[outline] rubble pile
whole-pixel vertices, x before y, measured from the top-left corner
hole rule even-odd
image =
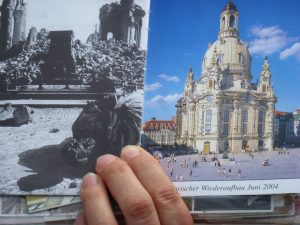
[[[40,69],[40,65],[45,61],[50,44],[50,42],[45,36],[45,34],[47,38],[47,31],[46,34],[43,28],[40,33],[37,35],[37,39],[35,43],[31,43],[29,48],[24,47],[20,54],[15,57],[10,58],[4,61],[0,62],[0,75],[6,75],[8,80],[11,82],[17,83],[19,85],[23,85],[25,86],[31,84],[36,84],[41,73]]]
[[[74,47],[76,66],[76,72],[80,75],[81,79],[84,84],[91,84],[99,81],[103,75],[109,76],[114,82],[117,87],[125,86],[130,81],[141,85],[143,82],[145,63],[145,51],[140,50],[136,45],[129,45],[123,42],[115,40],[110,40],[108,41],[101,41],[91,44],[82,44],[78,41],[75,42]]]
[[[91,85],[100,82],[102,76],[107,76],[114,81],[116,87],[123,87],[132,84],[143,84],[145,61],[145,51],[140,50],[136,45],[129,45],[121,41],[113,40],[103,41],[99,41],[95,43],[82,43],[78,40],[73,42],[73,48],[72,50],[76,65],[75,71],[78,75],[81,84],[86,85]],[[20,85],[38,84],[41,73],[41,66],[46,60],[51,40],[47,39],[48,32],[43,29],[37,34],[36,43],[30,43],[30,45],[24,48],[18,56],[10,58],[0,63],[0,75],[6,75],[9,81],[12,81]]]

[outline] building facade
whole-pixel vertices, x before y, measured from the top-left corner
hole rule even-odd
[[[192,67],[187,74],[184,89],[184,93],[177,103],[177,124],[176,143],[183,144],[196,148],[205,152],[223,152],[224,150],[234,152],[238,152],[243,149],[248,150],[254,150],[259,149],[271,150],[273,146],[273,114],[276,98],[271,83],[271,77],[270,66],[267,57],[264,59],[259,83],[251,83],[252,78],[251,69],[251,56],[248,50],[248,46],[240,39],[238,27],[239,17],[239,13],[237,8],[232,1],[229,1],[224,8],[220,16],[220,29],[217,40],[213,44],[209,44],[208,49],[204,56],[202,66],[202,71],[199,79],[195,80]]]
[[[281,147],[285,145],[286,143],[286,131],[287,123],[290,119],[289,118],[291,117],[292,113],[276,111],[274,111],[274,126],[273,124],[274,133],[273,131],[274,137],[274,147]]]
[[[143,146],[153,146],[160,145],[158,146],[165,145],[174,145],[175,141],[176,131],[176,122],[173,120],[157,120],[154,118],[151,120],[146,122],[143,127],[142,132],[142,139],[141,141]]]
[[[294,112],[287,118],[286,127],[286,146],[291,147],[299,147],[300,145],[300,109],[299,109]]]

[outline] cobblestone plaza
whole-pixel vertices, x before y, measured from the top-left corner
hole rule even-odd
[[[175,156],[176,162],[173,161],[168,158],[163,158],[160,162],[169,177],[174,181],[205,181],[212,180],[216,181],[245,180],[256,180],[291,179],[300,178],[300,166],[299,162],[300,158],[300,148],[292,149],[281,154],[277,151],[267,151],[259,153],[253,153],[253,158],[247,153],[233,154],[229,154],[229,158],[235,158],[235,161],[223,160],[221,154],[217,155],[220,162],[220,170],[216,162],[211,160],[213,155],[204,156],[207,161],[202,161],[203,157],[197,154],[191,155]],[[263,166],[262,163],[268,159],[270,164],[267,166]],[[198,164],[195,168],[192,163],[198,160]],[[228,172],[231,167],[231,173]],[[240,167],[240,176],[238,171]]]

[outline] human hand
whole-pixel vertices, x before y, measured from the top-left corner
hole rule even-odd
[[[98,158],[96,168],[96,174],[90,173],[84,177],[81,189],[81,196],[83,203],[85,213],[77,218],[76,225],[117,225],[118,223],[114,215],[109,198],[108,191],[110,192],[120,207],[125,219],[126,224],[131,225],[193,225],[193,221],[189,212],[185,204],[174,186],[166,175],[156,159],[153,158],[148,152],[137,146],[126,146],[121,153],[121,158],[110,155],[105,155]]]

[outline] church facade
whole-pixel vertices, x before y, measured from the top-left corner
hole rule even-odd
[[[224,8],[220,16],[220,29],[217,40],[213,44],[209,44],[208,49],[204,56],[202,66],[202,71],[199,79],[195,79],[192,68],[191,67],[186,77],[183,96],[178,101],[176,105],[177,111],[176,115],[177,119],[177,124],[176,143],[193,147],[205,153],[213,152],[220,153],[227,151],[236,153],[242,150],[271,150],[273,146],[273,112],[275,107],[276,99],[271,83],[271,74],[267,56],[264,60],[259,83],[252,83],[251,65],[252,61],[247,45],[240,39],[238,29],[239,13],[237,8],[232,1],[229,1]]]

